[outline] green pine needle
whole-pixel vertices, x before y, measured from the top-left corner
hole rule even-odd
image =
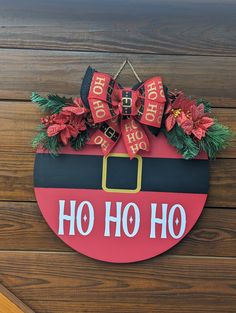
[[[177,125],[176,124],[170,132],[164,131],[164,133],[169,143],[176,148],[179,153],[182,154],[185,159],[191,159],[197,156],[199,152],[199,148],[197,145],[190,136],[186,135],[182,129]]]
[[[232,139],[234,135],[232,131],[227,127],[221,124],[216,120],[215,119],[215,123],[207,130],[206,135],[199,143],[201,149],[207,153],[210,159],[215,159],[216,157],[217,152],[227,147]]]
[[[70,140],[71,146],[73,149],[78,150],[84,147],[89,138],[88,133],[88,131],[86,130],[82,132],[75,138],[72,137]]]
[[[183,129],[176,124],[168,133],[163,126],[162,130],[170,144],[175,147],[180,154],[182,154],[185,159],[191,159],[196,157],[201,150],[205,151],[210,159],[214,159],[218,151],[225,148],[233,137],[234,135],[229,129],[215,120],[215,123],[206,131],[206,136],[199,141],[195,140],[193,136],[190,136],[184,133]],[[46,114],[50,115],[59,113],[68,103],[72,103],[72,99],[68,99],[57,95],[49,95],[45,98],[34,92],[31,98],[33,103],[37,103],[41,110]],[[59,135],[48,137],[47,130],[43,124],[38,126],[38,133],[34,138],[32,142],[33,148],[42,148],[48,150],[51,155],[57,156],[62,145]],[[71,147],[76,150],[83,148],[89,138],[88,135],[88,130],[82,132],[75,138],[71,138],[70,141]],[[205,112],[211,112],[211,104],[206,100],[201,98],[196,100],[197,105],[203,103],[205,108]]]
[[[207,130],[206,135],[199,141],[193,136],[186,135],[182,129],[177,124],[169,133],[164,129],[164,133],[169,143],[176,148],[178,152],[182,154],[185,159],[190,159],[196,157],[201,150],[205,151],[210,159],[215,159],[218,152],[226,147],[232,139],[234,135],[229,129],[229,128],[219,123],[216,119],[213,125]],[[211,104],[205,98],[200,98],[196,100],[197,105],[204,103],[205,113],[211,112]],[[194,99],[192,96],[190,99]]]
[[[61,146],[60,140],[58,135],[52,137],[48,137],[47,133],[45,129],[44,129],[40,131],[39,132],[33,139],[32,142],[32,146],[34,149],[41,148],[48,150],[51,155],[53,156],[57,156]]]
[[[53,114],[57,114],[61,111],[63,107],[68,106],[68,103],[73,103],[72,98],[68,99],[64,97],[61,97],[57,95],[50,95],[46,98],[41,96],[34,92],[31,98],[32,102],[37,103],[41,110],[46,114],[52,115]],[[37,127],[38,133],[32,141],[32,145],[34,149],[41,148],[48,150],[53,156],[57,156],[61,147],[63,146],[59,134],[52,137],[48,137],[47,130],[45,126],[42,124]],[[87,131],[81,133],[75,138],[71,138],[70,142],[72,147],[77,150],[83,147],[88,139],[88,135]]]
[[[202,103],[204,104],[204,109],[205,113],[210,113],[211,111],[211,103],[207,101],[207,100],[203,98],[198,98],[200,99],[196,99],[197,106],[198,105]]]
[[[45,131],[41,131],[33,138],[32,143],[32,147],[35,149],[41,146],[43,147],[45,142],[46,140],[47,142],[47,133]]]
[[[210,159],[215,159],[218,152],[223,149],[227,147],[234,136],[233,132],[231,132],[229,128],[219,123],[215,119],[215,123],[207,130],[206,135],[200,141],[194,140],[192,136],[186,135],[182,129],[177,124],[169,133],[164,129],[164,133],[169,143],[176,148],[178,152],[182,154],[185,159],[191,159],[196,157],[201,150],[205,151]]]
[[[48,97],[47,98],[43,97],[38,94],[34,92],[33,91],[31,98],[32,102],[37,103],[40,108],[44,113],[49,114],[55,114],[59,113],[62,109],[64,107],[68,105],[68,102],[72,102],[72,100],[64,97],[61,97],[57,95],[48,95]]]

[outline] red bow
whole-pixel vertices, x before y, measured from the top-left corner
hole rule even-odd
[[[105,156],[111,151],[122,135],[123,140],[130,158],[133,158],[139,150],[149,150],[149,141],[144,129],[141,124],[160,128],[166,100],[163,88],[161,77],[154,77],[142,83],[136,88],[122,88],[110,75],[99,72],[93,72],[87,96],[87,100],[94,122],[99,124],[99,128],[92,134],[88,143],[100,145]]]

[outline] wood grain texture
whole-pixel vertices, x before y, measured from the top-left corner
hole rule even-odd
[[[1,293],[0,294],[0,310],[1,310],[0,312],[9,313],[24,313],[24,311],[23,311],[17,306],[12,302],[5,296]]]
[[[0,312],[3,313],[35,313],[27,306],[18,298],[7,289],[1,284],[0,285]]]
[[[210,187],[207,207],[193,229],[183,241],[163,255],[140,263],[121,265],[98,262],[74,252],[55,235],[46,224],[35,201],[33,190],[33,172],[34,154],[31,148],[31,142],[40,113],[28,100],[33,90],[43,94],[54,93],[69,96],[78,96],[83,75],[88,65],[113,75],[127,56],[143,80],[158,74],[171,89],[177,88],[197,97],[204,97],[213,103],[215,114],[221,122],[236,130],[236,95],[235,91],[236,71],[236,20],[236,0],[128,0],[113,1],[103,0],[62,0],[32,1],[0,0],[0,204],[0,281],[37,313],[111,313],[176,313],[236,313],[236,195],[235,191],[236,173],[236,139],[232,142],[232,146],[219,154],[218,159],[210,164]],[[120,82],[128,86],[136,82],[127,67],[120,77]]]
[[[0,250],[41,251],[68,252],[73,250],[62,242],[50,229],[43,218],[36,203],[22,202],[0,202]],[[186,237],[185,239],[172,249],[166,253],[172,255],[207,256],[236,257],[236,210],[229,209],[209,208],[205,208],[198,222],[190,233]]]
[[[29,100],[32,91],[48,93],[57,93],[69,96],[78,96],[82,79],[88,65],[94,66],[97,70],[107,72],[114,75],[125,58],[129,57],[133,64],[136,70],[144,80],[153,76],[161,75],[166,85],[171,89],[176,88],[185,91],[187,95],[193,95],[197,97],[204,97],[213,103],[214,106],[225,107],[236,107],[235,85],[236,77],[236,72],[234,69],[236,65],[236,58],[230,57],[217,57],[185,56],[163,55],[154,55],[140,54],[136,55],[109,53],[94,53],[59,51],[46,51],[3,49],[0,52],[0,79],[1,83],[0,94],[0,99],[12,99]],[[135,79],[129,69],[126,67],[119,80],[124,84],[128,86],[136,83]]]
[[[236,3],[232,0],[221,1],[217,0],[199,1],[189,1],[183,0],[177,1],[149,0],[127,1],[123,0],[117,1],[99,0],[81,1],[67,0],[30,1],[1,0],[0,29],[0,46],[18,48],[78,50],[89,51],[146,53],[173,54],[235,56],[236,47],[235,38],[236,24],[235,19]]]
[[[20,153],[32,153],[31,141],[33,137],[36,133],[36,129],[42,115],[42,114],[36,104],[33,104],[29,102],[5,101],[0,101],[0,137],[1,139],[0,152],[4,152],[9,153],[9,152]],[[216,116],[219,121],[220,122],[229,127],[236,132],[236,109],[226,108],[214,108],[212,111],[213,115]],[[218,156],[220,158],[229,158],[236,157],[236,138],[233,139],[229,147],[221,152]]]
[[[236,309],[236,263],[234,258],[211,258],[172,256],[165,255],[146,261],[134,264],[121,265],[117,264],[109,264],[92,260],[76,253],[2,252],[0,254],[0,267],[2,271],[0,278],[4,280],[6,286],[10,286],[15,295],[22,299],[37,312],[51,313],[98,312],[163,312],[220,312],[234,313]]]

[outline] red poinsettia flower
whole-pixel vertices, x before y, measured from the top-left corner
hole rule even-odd
[[[204,105],[203,103],[198,105],[193,105],[191,108],[189,118],[188,118],[180,125],[186,134],[190,135],[192,134],[199,140],[206,136],[205,135],[208,128],[214,124],[214,119],[211,118],[207,116],[204,112]]]
[[[70,113],[66,112],[61,112],[59,113],[54,115],[52,119],[52,122],[58,124],[65,124],[69,122],[70,118]]]
[[[78,133],[74,127],[68,124],[52,124],[54,125],[50,125],[47,130],[47,133],[49,137],[52,137],[56,135],[60,134],[60,138],[64,145],[66,145],[68,142],[71,136],[76,137]]]
[[[193,134],[197,139],[201,140],[205,135],[208,128],[214,124],[214,120],[208,116],[204,111],[204,103],[197,105],[196,101],[188,98],[184,97],[183,92],[176,97],[176,98],[167,108],[166,113],[168,116],[166,119],[166,128],[168,132],[173,128],[176,123],[180,126],[187,135]]]
[[[72,136],[75,137],[82,131],[86,130],[86,124],[85,120],[83,116],[71,115],[70,122],[69,124],[74,128],[74,134],[73,132]]]
[[[80,132],[86,129],[85,119],[85,115],[88,110],[84,106],[79,98],[76,98],[73,105],[69,105],[63,108],[61,112],[45,118],[42,122],[47,127],[47,133],[50,138],[56,135],[60,134],[60,138],[63,144],[66,145],[71,137],[77,137]]]
[[[168,117],[166,119],[165,124],[167,131],[169,131],[173,128],[176,123],[179,125],[183,123],[187,117],[190,111],[192,106],[195,102],[188,98],[185,98],[182,92],[180,92],[173,102],[168,104],[165,114],[168,114]]]
[[[49,127],[50,125],[57,124],[64,124],[68,122],[70,118],[68,113],[64,112],[60,112],[59,114],[54,114],[50,116],[45,116],[47,117],[41,118],[42,125],[43,124],[45,125],[43,126]]]
[[[69,106],[63,108],[62,110],[63,112],[67,112],[72,113],[76,115],[81,115],[87,113],[88,111],[82,102],[81,98],[75,98],[73,102],[73,105],[69,105]]]

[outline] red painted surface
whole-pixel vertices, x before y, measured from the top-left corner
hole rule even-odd
[[[184,238],[194,225],[198,219],[204,206],[207,196],[206,194],[198,194],[142,191],[137,193],[118,193],[108,192],[101,190],[91,190],[44,188],[35,188],[35,193],[38,204],[43,215],[48,224],[55,233],[68,245],[77,251],[90,257],[100,260],[119,263],[132,262],[143,260],[156,256],[166,251],[175,245]],[[76,217],[79,204],[84,201],[89,201],[93,207],[94,213],[94,222],[92,230],[88,235],[84,236],[79,232],[76,222]],[[140,213],[140,222],[138,231],[136,235],[132,237],[127,236],[123,228],[122,219],[125,206],[129,203],[135,203]],[[186,227],[180,238],[176,239],[170,233],[168,221],[171,207],[176,204],[180,204],[184,209],[186,216]],[[142,155],[146,157],[164,157],[181,158],[170,145],[168,145],[164,137],[160,135],[158,138],[153,138],[151,144],[152,150],[148,153],[143,151]],[[76,201],[75,210],[74,234],[69,235],[69,221],[64,221],[64,235],[58,235],[59,225],[59,200],[64,200],[64,214],[71,215],[70,201]],[[105,224],[106,202],[111,203],[111,207],[110,216],[117,216],[116,206],[117,202],[121,202],[121,218],[120,237],[115,237],[115,222],[110,222],[110,236],[104,236],[105,230]],[[151,216],[151,204],[156,205],[156,218],[163,219],[163,214],[162,205],[167,203],[167,217],[166,224],[155,224],[155,238],[150,238],[152,221]],[[181,217],[179,209],[177,208],[170,222],[173,226],[173,230],[175,234],[179,233],[183,221]],[[86,233],[90,219],[90,215],[86,204],[80,218],[82,230]],[[135,213],[131,205],[126,220],[129,233],[133,233],[135,222]],[[100,148],[93,146],[89,146],[77,153],[86,154],[94,154],[101,155]],[[112,152],[125,152],[122,141],[121,140]],[[161,238],[163,227],[166,228],[166,238]],[[71,148],[65,148],[62,153],[72,153]],[[205,159],[206,157],[202,154],[199,158]]]

